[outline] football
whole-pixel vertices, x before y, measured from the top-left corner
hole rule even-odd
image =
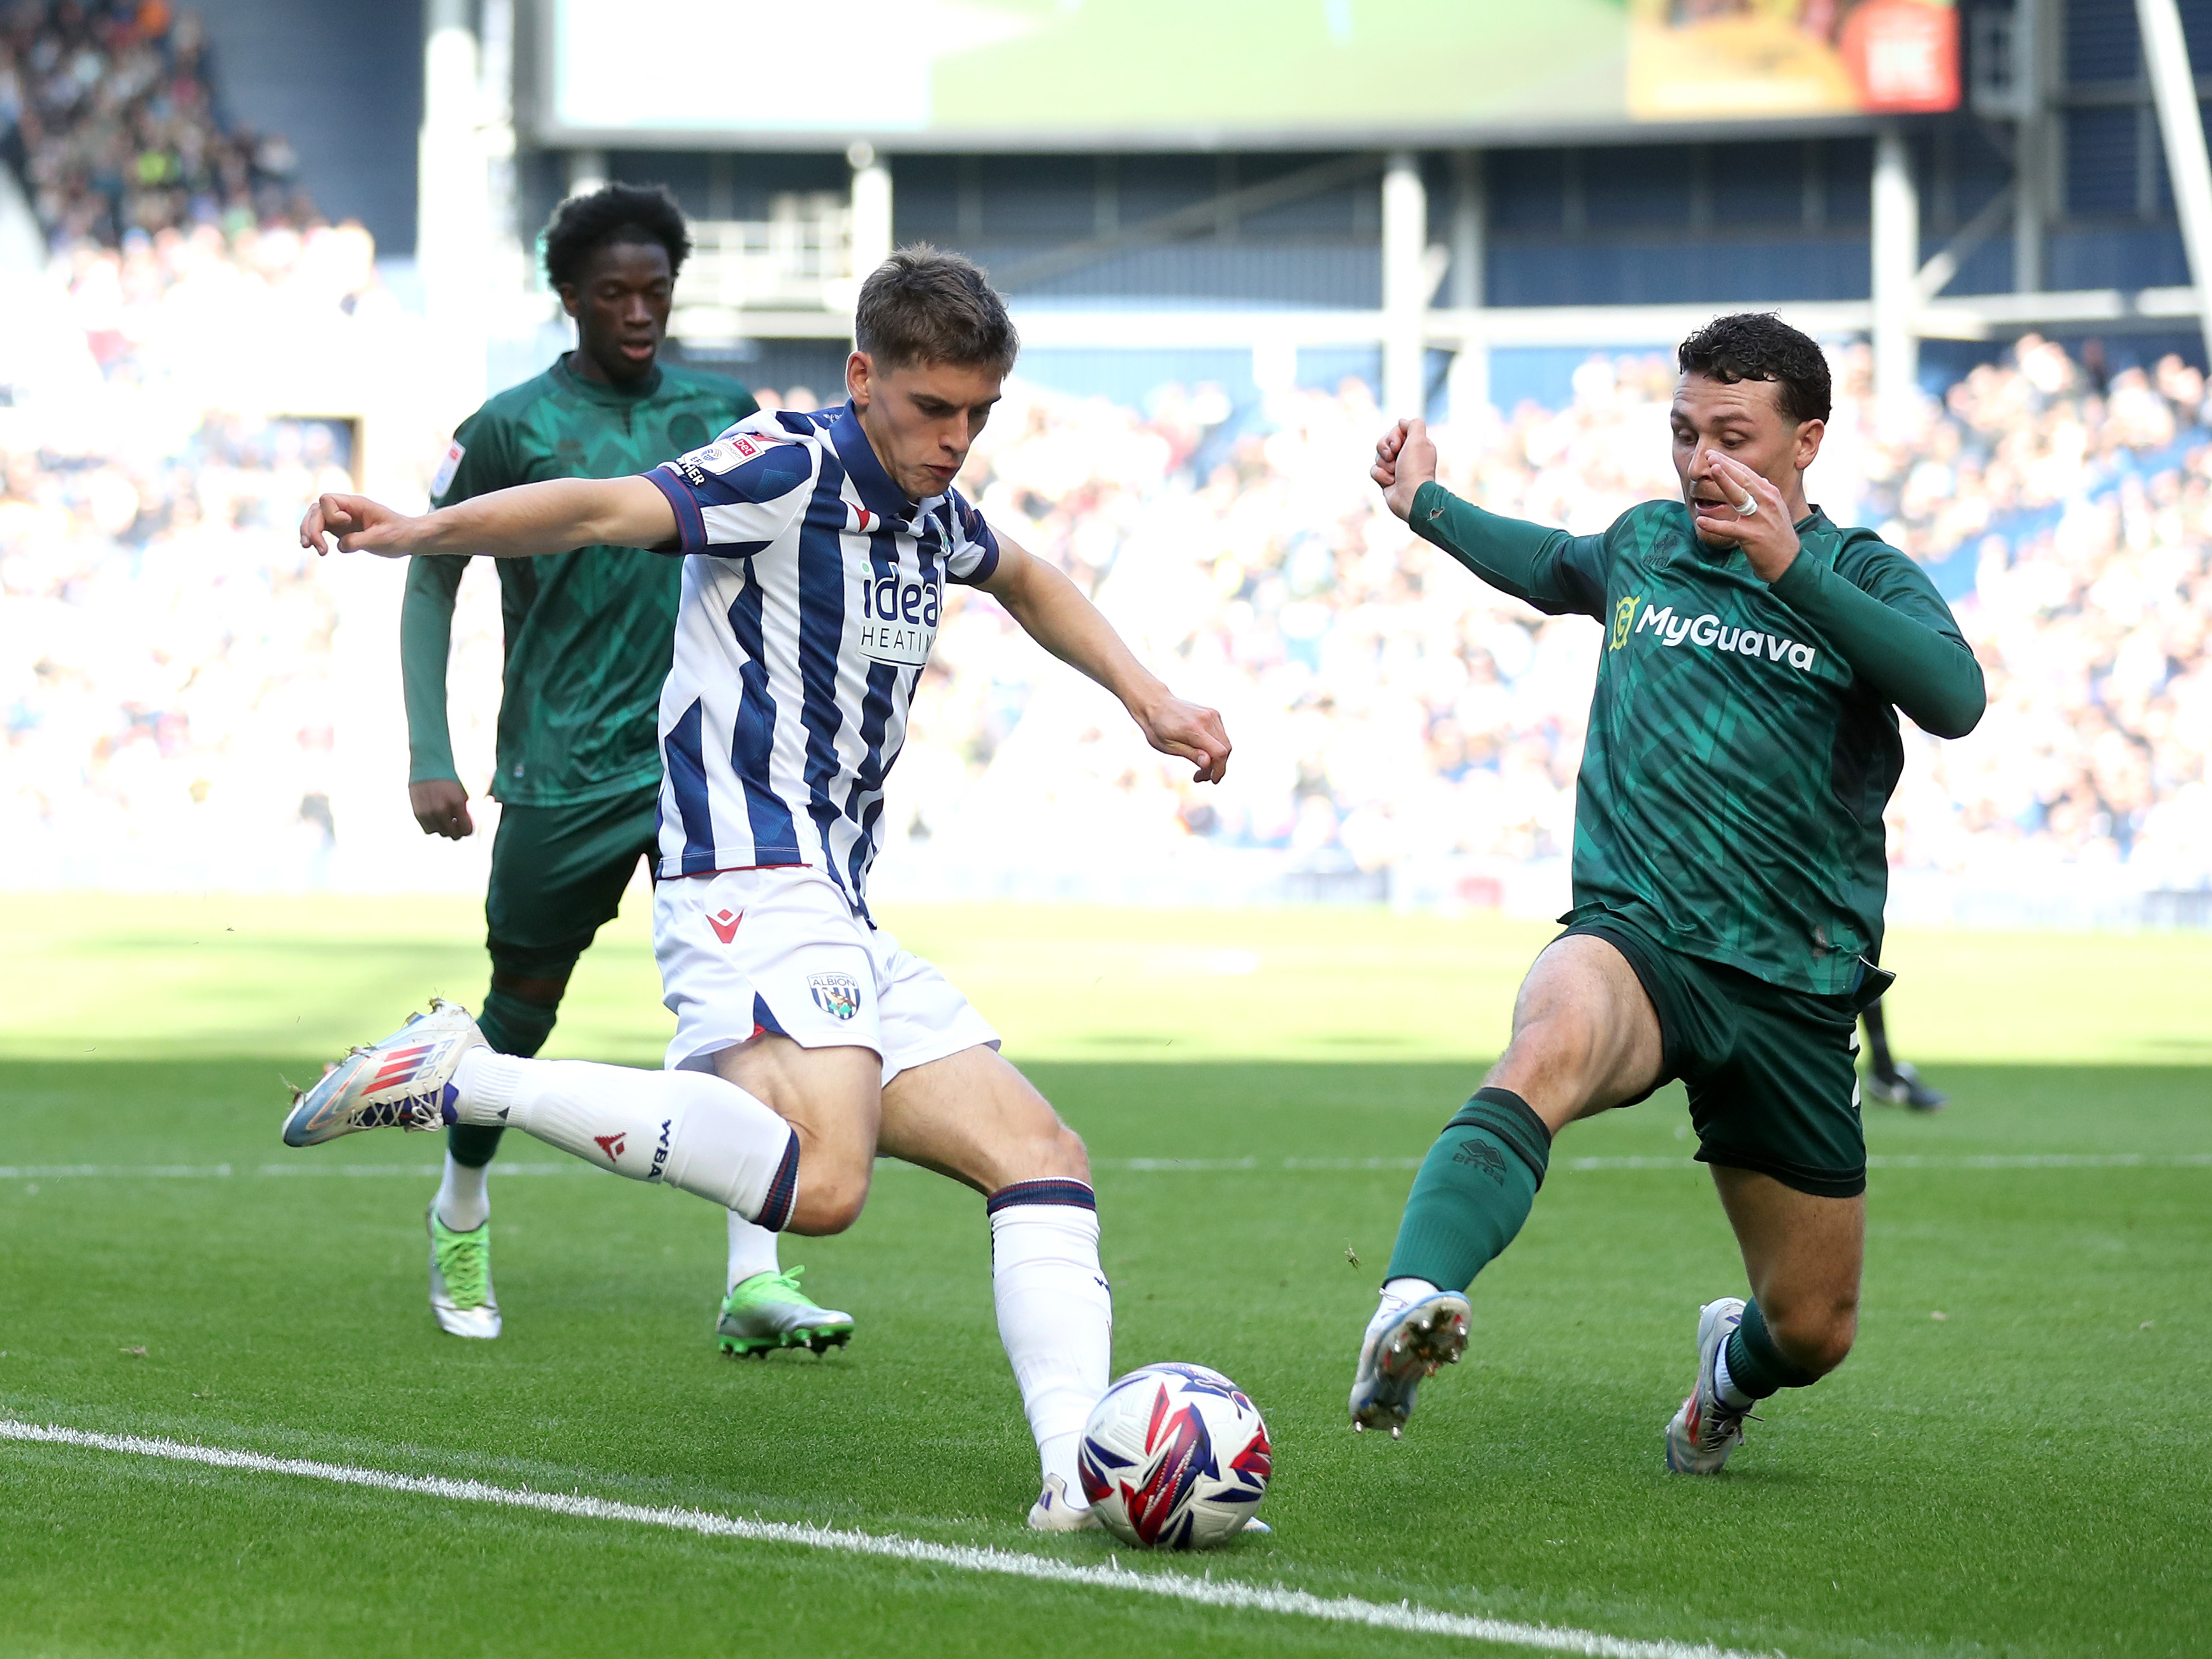
[[[1234,1537],[1259,1510],[1271,1476],[1272,1448],[1266,1424],[1251,1400],[1222,1373],[1191,1364],[1164,1363],[1143,1367],[1116,1379],[1088,1419],[1079,1464],[1085,1498],[1107,1529],[1130,1544],[1183,1551],[1216,1547]]]

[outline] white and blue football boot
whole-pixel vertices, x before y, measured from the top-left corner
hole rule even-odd
[[[1028,1513],[1027,1524],[1030,1529],[1043,1532],[1076,1532],[1100,1528],[1103,1523],[1089,1506],[1072,1504],[1062,1477],[1057,1474],[1044,1476],[1041,1494]]]
[[[1441,1290],[1409,1301],[1386,1294],[1366,1329],[1348,1405],[1354,1430],[1383,1426],[1396,1438],[1413,1413],[1417,1386],[1444,1364],[1458,1363],[1467,1345],[1471,1310],[1464,1295]]]
[[[1733,1449],[1743,1441],[1749,1408],[1731,1407],[1718,1395],[1715,1366],[1724,1344],[1741,1323],[1747,1304],[1741,1297],[1722,1297],[1701,1307],[1698,1332],[1698,1369],[1695,1386],[1664,1431],[1667,1466],[1672,1472],[1711,1474],[1720,1473]]]
[[[419,1130],[434,1129],[453,1123],[456,1091],[452,1080],[463,1055],[473,1048],[489,1047],[467,1008],[434,998],[429,1013],[412,1015],[400,1030],[373,1045],[356,1048],[309,1089],[298,1092],[282,1129],[284,1144],[298,1148],[364,1130],[392,1127]]]

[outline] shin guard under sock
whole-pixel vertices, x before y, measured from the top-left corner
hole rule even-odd
[[[1110,1379],[1112,1314],[1110,1290],[1098,1262],[1098,1222],[1092,1190],[1085,1182],[1070,1179],[1042,1179],[1015,1183],[991,1195],[988,1204],[993,1244],[993,1285],[1000,1333],[1019,1388],[1045,1475],[1059,1474],[1072,1504],[1083,1504],[1076,1457],[1083,1430]]]
[[[477,1048],[465,1055],[453,1078],[460,1121],[517,1127],[562,1150],[633,1179],[666,1184],[710,1200],[775,1232],[786,1224],[797,1194],[799,1141],[785,1120],[746,1091],[719,1077],[696,1072],[652,1071],[582,1061],[521,1060]]]
[[[1819,1380],[1817,1375],[1790,1363],[1775,1344],[1756,1302],[1747,1302],[1741,1320],[1723,1346],[1723,1359],[1729,1378],[1737,1391],[1753,1400],[1763,1399],[1785,1388],[1806,1388]]]
[[[1547,1167],[1551,1135],[1542,1121],[1516,1093],[1486,1085],[1455,1115],[1431,1149],[1414,1179],[1385,1279],[1423,1279],[1443,1288],[1462,1289],[1510,1243],[1525,1222]]]
[[[489,990],[477,1023],[489,1046],[499,1053],[520,1058],[534,1057],[548,1039],[556,1022],[559,1003],[520,995],[494,984]],[[457,1124],[447,1129],[447,1150],[453,1163],[466,1168],[480,1168],[493,1161],[504,1131],[497,1126]]]

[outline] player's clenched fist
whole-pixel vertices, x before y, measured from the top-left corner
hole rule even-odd
[[[1384,433],[1376,446],[1376,459],[1370,475],[1384,491],[1386,505],[1401,520],[1410,518],[1413,499],[1421,484],[1435,480],[1437,468],[1437,452],[1427,433],[1425,421],[1404,418]]]
[[[412,550],[405,544],[414,520],[368,498],[353,495],[325,494],[309,507],[301,526],[301,544],[324,555],[332,550],[326,538],[334,538],[337,551],[366,551],[386,556],[404,556]]]

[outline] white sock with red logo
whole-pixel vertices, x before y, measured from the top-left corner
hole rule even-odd
[[[1015,1373],[1045,1476],[1060,1475],[1072,1505],[1085,1504],[1076,1461],[1083,1429],[1110,1380],[1112,1314],[1110,1290],[1100,1267],[1095,1199],[1088,1184],[1070,1178],[1018,1182],[990,1195],[988,1210],[993,1237],[993,1281],[1000,1334]]]
[[[775,1232],[785,1224],[796,1195],[799,1140],[785,1120],[746,1091],[716,1076],[697,1072],[651,1071],[583,1061],[527,1060],[477,1048],[465,1055],[454,1075],[459,1122],[516,1127],[575,1156],[634,1179],[669,1185],[708,1199]]]
[[[765,1273],[774,1273],[781,1268],[777,1234],[747,1218],[734,1209],[728,1212],[728,1254],[727,1287],[732,1289],[743,1281]]]

